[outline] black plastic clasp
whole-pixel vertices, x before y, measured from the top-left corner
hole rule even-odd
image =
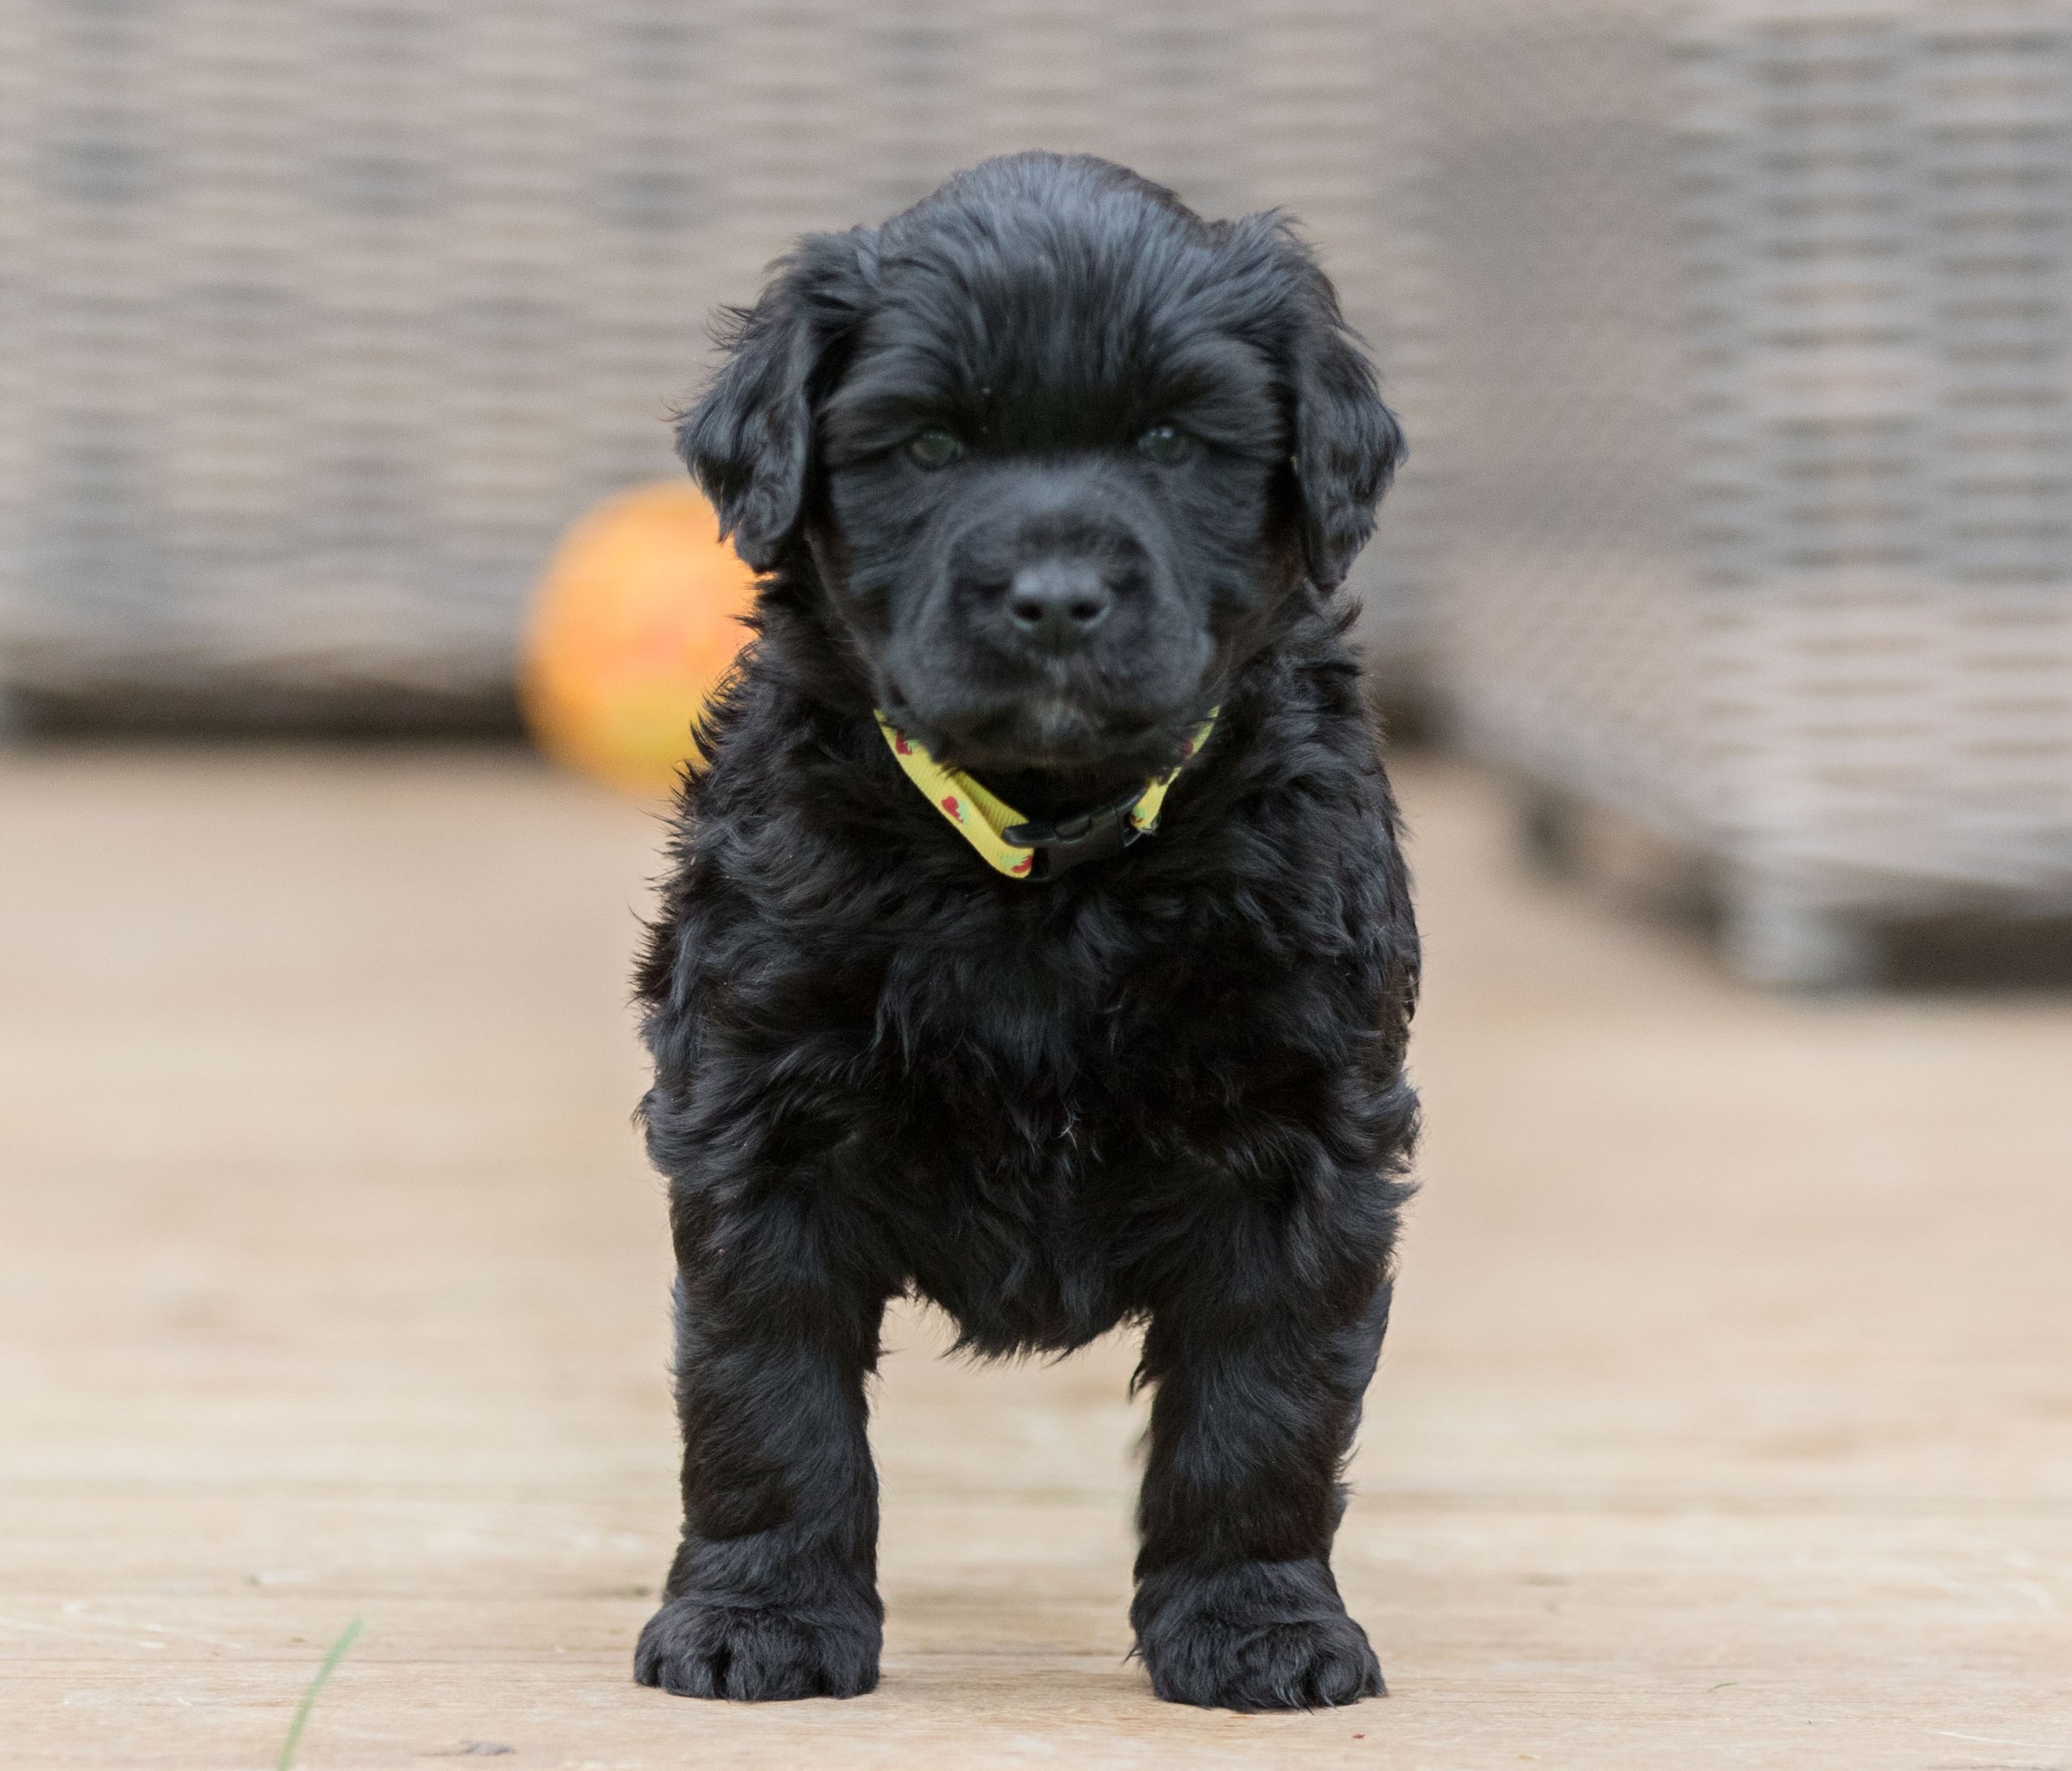
[[[1082,864],[1116,855],[1144,833],[1130,822],[1130,814],[1143,796],[1140,791],[1113,804],[1049,823],[1030,822],[1009,827],[1001,832],[1003,840],[1014,846],[1034,849],[1036,858],[1028,878],[1035,880],[1050,879]]]

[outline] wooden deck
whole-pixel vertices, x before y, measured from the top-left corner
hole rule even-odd
[[[2032,1768],[2072,1768],[2072,998],[1945,996],[1827,1003],[1770,1000],[1724,983],[1697,948],[1517,878],[1488,791],[1450,767],[1404,769],[1431,963],[1416,1051],[1431,1126],[1393,1336],[1372,1396],[1338,1567],[1395,1693],[1346,1712],[1249,1719],[1159,1706],[1125,1655],[1133,1409],[1119,1343],[1058,1366],[984,1370],[937,1360],[937,1326],[905,1318],[881,1391],[888,1659],[876,1696],[761,1709],[692,1704],[633,1686],[627,1662],[674,1532],[661,1202],[627,1120],[641,1080],[622,995],[656,825],[518,756],[24,751],[0,760],[0,1766],[270,1767],[323,1649],[357,1616],[365,1631],[315,1707],[297,1763],[310,1768],[426,1765],[507,1747],[514,1767],[1186,1766]]]

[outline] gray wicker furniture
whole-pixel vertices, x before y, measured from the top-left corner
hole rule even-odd
[[[1716,0],[1679,11],[1601,0],[1544,8],[1524,0],[1452,0],[1420,11],[1426,351],[1411,364],[1434,509],[1423,593],[1441,693],[1464,738],[1536,791],[1615,810],[1714,863],[1734,961],[1754,978],[1815,984],[1865,975],[1878,922],[1924,911],[2061,909],[2072,903],[2072,7],[2060,0],[1989,3]]]

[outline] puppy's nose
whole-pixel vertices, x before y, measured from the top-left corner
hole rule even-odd
[[[1108,617],[1115,598],[1097,564],[1083,560],[1052,558],[1019,569],[1008,587],[1007,612],[1016,629],[1032,641],[1053,651],[1069,651],[1085,642]]]

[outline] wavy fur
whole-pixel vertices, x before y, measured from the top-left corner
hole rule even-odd
[[[764,1698],[865,1691],[877,1680],[876,1487],[865,1435],[865,1392],[888,1299],[913,1291],[945,1308],[975,1354],[1067,1351],[1126,1320],[1145,1325],[1140,1380],[1155,1391],[1133,1622],[1160,1696],[1247,1709],[1343,1703],[1382,1689],[1372,1649],[1342,1607],[1328,1565],[1345,1455],[1381,1342],[1416,1103],[1403,1069],[1418,955],[1393,804],[1344,634],[1352,610],[1331,595],[1401,445],[1315,266],[1276,219],[1211,229],[1156,189],[1098,163],[1028,157],[964,175],[932,240],[927,205],[882,237],[833,235],[780,268],[774,307],[736,328],[730,366],[685,426],[687,454],[766,566],[755,636],[700,734],[704,762],[686,779],[667,883],[637,980],[656,1079],[643,1108],[652,1159],[670,1183],[685,1536],[636,1662],[641,1680],[695,1696]],[[857,559],[804,438],[869,347],[856,339],[898,254],[1000,253],[982,223],[1038,214],[1096,290],[1127,265],[1140,307],[1201,252],[1228,251],[1239,273],[1181,328],[1252,331],[1284,356],[1273,386],[1300,472],[1261,464],[1255,607],[1231,617],[1204,607],[1218,660],[1200,688],[1224,707],[1213,740],[1171,792],[1157,836],[1046,884],[1007,881],[983,866],[899,772],[872,723],[874,640],[830,577],[892,563]],[[968,315],[932,296],[950,356],[1038,320],[1003,302],[1001,273],[969,279],[995,306]],[[1103,254],[1117,218],[1168,249]]]

